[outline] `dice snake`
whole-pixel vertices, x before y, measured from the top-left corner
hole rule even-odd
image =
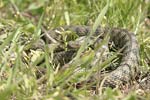
[[[92,35],[95,36],[101,35],[102,38],[103,36],[103,39],[106,34],[109,34],[110,38],[109,41],[113,43],[117,49],[118,50],[122,49],[121,53],[122,53],[121,61],[116,69],[109,73],[104,83],[104,85],[112,87],[114,87],[117,85],[125,84],[129,82],[134,79],[136,75],[139,71],[139,47],[135,34],[126,30],[127,29],[114,28],[102,27],[98,27]],[[89,35],[92,31],[92,27],[90,26],[74,25],[76,26],[64,26],[51,30],[48,32],[50,36],[51,36],[58,41],[60,41],[61,38],[59,37],[61,31],[71,31],[75,33],[80,37],[81,36],[85,36]],[[47,38],[46,35],[45,38]]]

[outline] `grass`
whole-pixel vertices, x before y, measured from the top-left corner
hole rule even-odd
[[[80,81],[85,81],[89,76],[93,74],[93,71],[99,70],[106,66],[110,64],[110,60],[114,58],[115,55],[111,58],[107,60],[103,63],[100,63],[101,67],[95,67],[90,70],[86,69],[89,64],[94,58],[94,52],[91,50],[80,58],[81,53],[88,45],[86,40],[83,44],[79,50],[77,56],[73,59],[74,61],[67,70],[63,71],[58,71],[58,67],[53,64],[53,51],[55,48],[56,44],[49,46],[47,43],[43,48],[44,51],[32,49],[32,46],[38,41],[42,34],[42,26],[47,31],[56,27],[64,25],[93,25],[93,32],[98,25],[104,26],[124,28],[135,33],[139,43],[140,47],[140,60],[141,72],[145,73],[149,71],[150,52],[150,33],[148,21],[145,22],[146,17],[150,15],[149,11],[150,9],[150,2],[147,3],[143,0],[0,0],[0,66],[0,98],[3,100],[9,100],[7,99],[17,100],[68,100],[68,94],[79,100],[87,99],[88,100],[117,100],[121,99],[126,100],[135,100],[139,98],[146,100],[150,97],[149,93],[139,96],[136,90],[131,91],[127,94],[121,92],[120,90],[107,88],[105,91],[102,91],[101,87],[98,87],[98,93],[94,95],[94,92],[89,90],[89,86],[92,84],[86,85],[79,89],[74,87],[74,83],[78,83]],[[85,71],[75,74],[74,71],[79,65],[86,70]],[[94,84],[99,84],[99,82],[98,81],[91,83]],[[43,63],[40,64],[38,63],[44,59]],[[45,75],[41,70],[46,70]],[[64,38],[65,43],[67,43]]]

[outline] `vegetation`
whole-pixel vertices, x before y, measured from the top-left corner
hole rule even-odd
[[[15,100],[68,100],[71,98],[75,98],[79,100],[102,100],[136,100],[139,98],[144,100],[148,100],[150,97],[149,93],[144,93],[140,94],[138,90],[134,89],[129,90],[127,94],[118,89],[114,89],[106,88],[105,91],[100,87],[97,88],[97,94],[93,91],[89,90],[89,85],[86,85],[78,90],[74,85],[74,84],[84,80],[94,73],[90,70],[81,72],[81,73],[74,74],[74,70],[80,62],[84,68],[93,58],[93,51],[89,55],[85,55],[82,59],[78,57],[74,62],[69,69],[63,72],[58,71],[58,67],[52,63],[53,55],[53,51],[56,45],[49,47],[47,43],[44,47],[44,51],[31,48],[40,39],[43,30],[47,31],[56,27],[64,25],[93,25],[93,28],[97,27],[98,25],[110,27],[115,27],[124,28],[135,33],[139,43],[140,47],[140,59],[141,73],[145,73],[149,71],[150,55],[150,18],[150,1],[148,0],[0,0],[0,92],[0,96],[1,100],[6,100],[10,99]],[[101,68],[105,67],[106,65],[110,63],[109,58],[105,63],[101,63]],[[43,59],[45,59],[40,65],[39,62]],[[45,74],[41,71],[46,69]],[[85,46],[82,46],[81,50],[85,48]],[[98,84],[97,80],[95,84]]]

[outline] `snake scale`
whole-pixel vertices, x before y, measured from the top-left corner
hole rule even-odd
[[[94,33],[93,32],[93,36],[104,35],[102,34],[107,35],[105,34],[109,33],[110,37],[109,41],[114,43],[115,47],[119,50],[123,48],[124,49],[120,52],[122,53],[121,61],[117,68],[111,72],[109,74],[106,79],[104,83],[104,85],[112,87],[114,87],[117,85],[125,84],[129,82],[133,79],[134,79],[139,70],[139,47],[137,42],[136,37],[134,33],[130,32],[125,29],[114,28],[98,27]],[[63,30],[64,31],[68,31],[68,30],[76,33],[79,37],[82,36],[86,36],[91,33],[92,27],[90,26],[74,25],[76,26],[65,26],[54,29],[49,31],[49,35],[50,35],[55,39],[59,41],[60,38],[58,38],[60,34],[59,32]],[[46,36],[44,37],[48,39]]]

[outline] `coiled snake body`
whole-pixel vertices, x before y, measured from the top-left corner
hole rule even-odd
[[[113,71],[109,74],[106,80],[105,85],[108,85],[112,87],[129,82],[133,79],[134,79],[137,73],[139,68],[139,49],[137,41],[134,33],[132,33],[124,29],[112,28],[106,28],[98,27],[94,33],[93,36],[97,36],[102,34],[106,35],[105,34],[109,33],[110,36],[110,40],[109,41],[114,43],[115,47],[119,50],[123,48],[122,53],[121,61],[118,67]],[[85,36],[89,34],[91,32],[92,28],[93,27],[87,26],[82,26],[76,25],[78,26],[66,26],[52,30],[49,31],[49,33],[52,37],[56,39],[59,35],[58,30],[61,31],[62,28],[65,31],[69,30],[70,31],[74,32],[79,36]]]

